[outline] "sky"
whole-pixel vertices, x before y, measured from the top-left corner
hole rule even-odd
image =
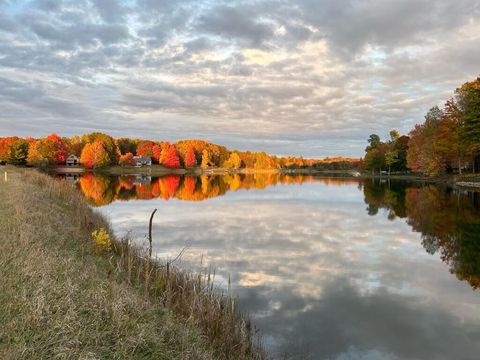
[[[368,134],[376,133],[385,139],[392,128],[406,134],[434,104],[441,106],[459,85],[480,75],[480,3],[476,0],[272,0],[256,1],[170,0],[0,0],[0,136],[14,135],[40,137],[53,132],[66,136],[101,131],[116,137],[134,137],[173,141],[188,138],[205,139],[234,149],[264,151],[274,154],[313,157],[336,156],[362,156]]]

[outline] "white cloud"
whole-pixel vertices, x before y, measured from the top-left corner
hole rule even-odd
[[[432,106],[446,99],[457,85],[478,76],[479,8],[475,1],[391,1],[380,4],[372,1],[300,1],[295,4],[280,0],[226,2],[213,5],[209,2],[140,0],[122,3],[113,1],[38,1],[16,4],[0,3],[0,81],[8,86],[0,87],[0,105],[4,109],[0,123],[0,133],[39,136],[54,131],[67,135],[96,129],[120,136],[137,136],[174,139],[192,136],[211,139],[231,147],[267,150],[274,153],[313,156],[342,155],[361,155],[368,135],[374,131],[384,137],[392,127],[406,132]]]

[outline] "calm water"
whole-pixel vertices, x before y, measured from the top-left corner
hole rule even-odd
[[[186,246],[180,265],[196,269],[209,265],[216,270],[218,285],[226,287],[230,274],[234,293],[242,309],[249,314],[260,331],[265,345],[274,358],[313,359],[480,359],[480,292],[474,289],[480,286],[480,193],[454,191],[449,188],[401,182],[382,182],[271,175],[183,178],[174,175],[162,178],[134,177],[98,177],[88,174],[78,181],[79,188],[98,210],[109,217],[117,234],[123,235],[130,230],[139,243],[145,240],[149,215],[154,208],[158,208],[154,226],[154,250],[160,258],[173,258]]]

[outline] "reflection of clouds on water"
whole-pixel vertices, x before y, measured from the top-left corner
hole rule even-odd
[[[182,265],[199,269],[200,259],[216,268],[217,279],[225,287],[229,274],[241,307],[249,313],[264,336],[264,340],[275,353],[286,351],[291,354],[307,350],[312,358],[351,359],[434,359],[472,359],[479,350],[480,326],[479,299],[467,284],[457,281],[438,257],[427,254],[421,244],[420,234],[412,232],[404,220],[388,221],[386,212],[373,217],[367,214],[362,192],[353,184],[342,186],[329,186],[319,183],[305,183],[300,186],[282,185],[261,190],[231,192],[224,196],[200,202],[150,200],[113,203],[99,210],[109,216],[118,234],[133,230],[136,237],[141,240],[146,234],[149,215],[154,207],[159,209],[154,222],[154,251],[161,257],[175,257],[186,243],[188,249],[182,257]]]
[[[359,358],[354,356],[367,352],[375,351],[381,354],[381,359],[474,359],[480,349],[479,339],[480,331],[479,323],[463,322],[455,316],[416,297],[394,294],[384,288],[378,288],[363,294],[348,279],[337,277],[323,283],[323,296],[319,299],[299,296],[293,288],[286,287],[274,290],[264,287],[254,290],[249,288],[241,290],[239,294],[243,307],[260,311],[266,308],[270,309],[268,316],[260,316],[254,320],[257,326],[283,344],[278,351],[287,350],[291,341],[300,341],[307,345],[312,354],[321,354],[321,358]],[[283,305],[276,308],[271,308],[272,298]],[[351,357],[346,357],[349,348]]]

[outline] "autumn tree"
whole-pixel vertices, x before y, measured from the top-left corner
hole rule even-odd
[[[83,148],[85,144],[79,136],[74,136],[69,139],[68,140],[68,155],[72,154],[76,156],[80,157]]]
[[[239,155],[241,159],[243,164],[244,164],[245,168],[250,168],[248,169],[254,168],[255,164],[255,153],[249,152],[251,151],[247,151],[245,152],[241,152]]]
[[[162,162],[163,165],[169,168],[173,168],[173,169],[181,167],[180,166],[180,161],[176,150],[174,146],[170,145],[166,151],[165,155]]]
[[[9,162],[11,161],[11,157],[12,147],[20,138],[16,136],[14,136],[10,137],[0,138],[0,161]]]
[[[153,157],[153,148],[155,145],[156,144],[152,141],[151,141],[145,140],[147,141],[142,141],[138,144],[136,154],[137,156],[152,157]]]
[[[462,140],[462,112],[459,108],[454,99],[451,99],[446,102],[441,120],[439,125],[437,145],[439,150],[447,165],[452,168],[457,168],[460,174],[462,171],[463,164],[467,151],[467,147]]]
[[[56,134],[51,134],[45,138],[40,139],[35,141],[30,144],[28,153],[27,162],[31,165],[41,165],[64,164],[66,160],[68,150],[68,146],[66,142]]]
[[[152,147],[152,161],[157,164],[161,163],[162,153],[162,149],[160,145],[156,144]]]
[[[255,156],[255,163],[254,168],[257,169],[265,169],[269,168],[269,162],[268,164],[267,154],[264,152],[257,152]]]
[[[474,172],[477,170],[480,164],[480,76],[475,80],[464,84],[456,90],[457,100],[458,106],[462,113],[461,117],[462,125],[461,135],[462,141],[465,146],[467,151],[472,154],[473,159],[472,163]]]
[[[115,140],[117,146],[120,152],[120,154],[132,153],[133,154],[137,153],[137,141],[134,140],[129,138],[120,138]]]
[[[96,141],[98,141],[102,144],[104,149],[108,155],[110,165],[111,164],[117,164],[120,153],[118,146],[114,139],[110,136],[106,134],[98,132],[95,132],[90,134],[84,135],[82,136],[82,140],[85,144],[90,143],[90,144]]]
[[[401,134],[397,131],[399,130],[393,129],[392,129],[389,134],[390,136],[390,141],[393,142],[397,141],[401,136]]]
[[[227,168],[235,169],[239,169],[241,167],[242,161],[238,153],[236,152],[232,152],[228,160],[223,163],[223,166]]]
[[[431,108],[425,117],[425,122],[421,125],[416,125],[415,129],[410,132],[409,147],[407,157],[407,163],[410,168],[415,171],[419,171],[432,176],[437,175],[445,170],[445,159],[442,155],[441,147],[438,142],[439,136],[439,129],[441,120],[443,116],[443,112],[436,106]]]
[[[206,149],[205,148],[202,152],[201,163],[200,167],[204,169],[207,168],[212,165],[210,152]]]
[[[133,166],[135,165],[134,156],[131,152],[127,152],[126,154],[120,156],[119,163],[119,165],[124,166]]]
[[[92,143],[87,143],[83,149],[81,154],[80,161],[86,168],[99,168],[107,166],[111,164],[110,157],[103,144],[100,140],[96,140]]]
[[[185,156],[184,157],[184,163],[186,168],[191,168],[195,166],[196,164],[196,160],[195,153],[193,147],[190,146],[186,152]]]
[[[14,164],[25,164],[28,154],[29,145],[28,141],[27,141],[23,139],[19,139],[13,143],[10,149],[10,162]]]

